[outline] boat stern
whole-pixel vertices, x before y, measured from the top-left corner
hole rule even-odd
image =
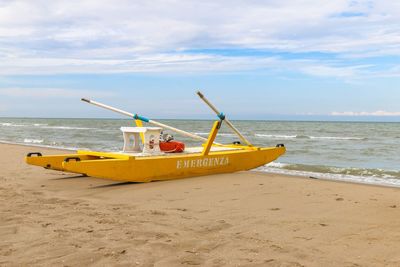
[[[51,155],[44,155],[40,152],[31,152],[26,155],[25,160],[26,164],[42,167],[48,169],[60,171],[64,171],[76,173],[80,173],[82,172],[73,171],[66,169],[64,165],[69,162],[76,162],[88,160],[93,160],[99,157],[91,155],[85,154],[79,154],[81,153],[73,154]]]

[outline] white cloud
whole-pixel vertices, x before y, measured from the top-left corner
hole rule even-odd
[[[344,112],[332,112],[331,115],[334,116],[400,116],[400,112],[392,112],[380,110],[381,111],[367,112],[356,112],[352,111]]]
[[[327,77],[349,77],[354,76],[358,68],[359,69],[361,68],[359,67],[337,67],[321,65],[316,64],[318,65],[305,66],[301,69],[304,73],[316,76]]]
[[[0,1],[0,74],[100,72],[187,71],[231,71],[231,70],[264,68],[269,66],[270,60],[263,60],[263,57],[229,56],[216,56],[207,52],[200,55],[194,55],[183,51],[189,50],[216,49],[260,49],[280,52],[316,52],[339,53],[342,58],[350,58],[386,55],[398,55],[400,51],[400,5],[394,1],[374,1],[322,0],[316,4],[314,0],[248,1],[217,1],[171,0],[137,1],[121,0],[117,2],[88,0],[53,1],[37,0],[18,0],[14,1]],[[356,75],[360,72],[351,67],[340,69],[339,65],[321,60],[303,68],[295,62],[298,71],[312,75],[344,77]],[[292,69],[293,61],[280,59],[280,64]]]
[[[12,59],[8,58],[3,61],[5,65],[0,67],[0,74],[6,75],[10,75],[22,73],[37,74],[47,74],[50,70],[52,74],[75,73],[124,73],[128,72],[137,73],[147,73],[151,72],[166,73],[178,73],[182,74],[189,73],[230,72],[235,72],[256,70],[263,69],[271,72],[288,71],[299,72],[313,76],[345,78],[368,74],[368,65],[343,66],[335,62],[321,62],[314,60],[285,60],[278,57],[225,56],[201,54],[152,54],[139,56],[129,59],[83,59],[49,58],[45,59],[39,58],[23,58]],[[391,71],[391,76],[396,76],[396,72]]]
[[[79,98],[88,96],[93,97],[107,97],[115,95],[111,92],[100,91],[88,90],[78,90],[55,88],[47,88],[43,89],[37,88],[0,88],[0,96],[16,97],[37,98]]]

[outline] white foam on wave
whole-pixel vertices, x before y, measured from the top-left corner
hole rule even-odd
[[[231,137],[236,136],[236,134],[226,133],[218,133],[218,135],[222,136]]]
[[[11,123],[6,122],[8,123],[0,123],[0,126],[9,127],[24,127],[28,125],[17,124]]]
[[[297,135],[281,135],[263,134],[255,134],[256,138],[257,137],[272,139],[306,139],[333,140],[365,140],[365,138],[355,137],[350,137],[330,136],[317,136]]]
[[[230,133],[229,133],[220,133],[216,134],[219,136],[232,137],[237,135]],[[207,136],[211,133],[201,132],[195,132],[194,134],[202,136]]]
[[[209,133],[201,132],[195,132],[192,134],[201,135],[209,135]]]
[[[277,162],[272,162],[266,165],[268,167],[279,168],[283,168],[287,166],[289,166],[289,164]]]
[[[310,139],[314,139],[329,140],[363,140],[366,138],[352,137],[340,137],[324,136],[309,136]]]
[[[385,175],[384,177],[380,177],[372,175],[361,176],[345,174],[331,173],[322,173],[309,171],[289,170],[283,168],[291,165],[277,162],[272,162],[264,166],[258,168],[253,170],[255,171],[278,174],[294,176],[299,176],[326,180],[330,180],[348,182],[364,184],[376,185],[392,187],[400,187],[400,179],[395,178],[389,175]]]
[[[81,127],[64,126],[44,126],[40,128],[48,129],[52,129],[69,130],[94,130],[97,128]]]
[[[44,140],[40,139],[33,139],[25,138],[24,141],[24,143],[28,143],[39,144],[43,143]]]
[[[0,123],[0,126],[9,127],[30,127],[32,126],[44,129],[51,129],[70,130],[96,130],[97,128],[84,127],[66,126],[50,126],[47,124],[40,123],[28,124],[19,124],[11,123],[5,122],[7,123]]]
[[[255,134],[256,137],[260,137],[276,139],[293,139],[297,137],[296,135],[278,135],[262,134]]]

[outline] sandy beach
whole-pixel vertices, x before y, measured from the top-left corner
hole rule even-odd
[[[23,161],[27,152],[40,151],[46,154],[62,153],[64,151],[16,145],[0,144],[0,237],[0,266],[82,266],[86,265],[101,266],[351,266],[400,266],[400,189],[325,181],[313,179],[249,172],[149,183],[120,183],[89,177],[82,177],[67,173],[61,173],[27,165]]]

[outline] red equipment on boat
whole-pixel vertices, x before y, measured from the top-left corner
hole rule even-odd
[[[167,153],[179,153],[183,152],[185,148],[185,144],[181,142],[176,141],[172,141],[166,142],[161,141],[159,144],[160,146],[160,150]]]

